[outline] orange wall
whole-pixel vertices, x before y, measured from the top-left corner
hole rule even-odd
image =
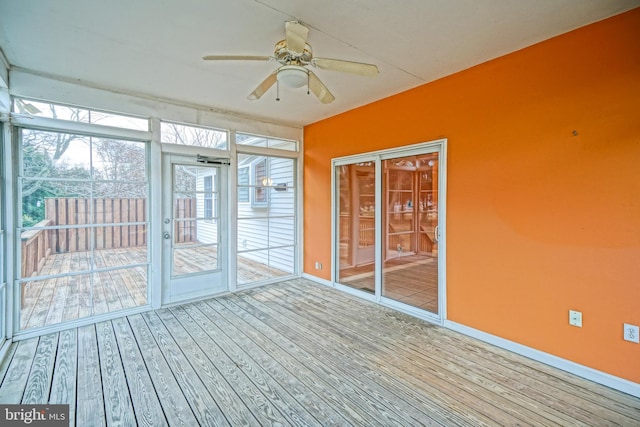
[[[304,186],[304,272],[330,280],[331,158],[448,137],[447,264],[447,301],[448,319],[635,382],[640,382],[640,345],[622,341],[623,322],[640,325],[640,8],[582,28],[403,93],[305,127]],[[583,328],[568,326],[568,309],[583,311]],[[314,270],[315,260],[324,263],[324,270]]]

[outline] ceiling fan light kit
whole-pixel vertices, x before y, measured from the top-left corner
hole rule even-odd
[[[278,69],[276,75],[278,83],[286,86],[292,88],[299,88],[308,85],[309,77],[308,70],[302,66],[292,65],[284,65]]]
[[[276,83],[292,88],[299,88],[307,85],[308,89],[307,93],[312,92],[323,103],[331,103],[336,99],[315,74],[306,67],[310,65],[316,68],[336,71],[371,77],[376,76],[379,72],[376,65],[328,58],[314,58],[311,46],[306,42],[309,30],[297,21],[286,21],[285,26],[285,39],[275,43],[274,56],[232,55],[208,55],[203,57],[204,60],[244,60],[263,61],[274,60],[282,65],[272,73],[248,96],[248,100],[256,100],[260,98]],[[280,100],[278,95],[275,100]]]

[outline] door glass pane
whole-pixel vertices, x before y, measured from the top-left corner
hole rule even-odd
[[[212,271],[219,269],[218,256],[219,232],[219,222],[217,217],[219,210],[217,189],[219,173],[219,168],[214,166],[198,166],[173,164],[173,214],[172,277]]]
[[[375,238],[375,162],[365,162],[356,164],[336,166],[337,187],[339,195],[338,204],[339,230],[339,263],[337,275],[337,282],[371,293],[375,292],[374,260]]]
[[[218,261],[217,244],[203,245],[195,246],[184,244],[177,244],[173,250],[173,275],[176,276],[204,272],[218,269]]]
[[[382,296],[438,314],[438,246],[435,235],[438,219],[438,153],[431,153],[422,155],[391,159],[383,162],[383,198],[384,232]]]

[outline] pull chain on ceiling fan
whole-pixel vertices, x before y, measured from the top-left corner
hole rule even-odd
[[[276,82],[294,88],[298,88],[307,85],[309,90],[323,103],[331,103],[335,98],[314,72],[307,68],[309,65],[319,69],[336,71],[371,77],[375,76],[379,73],[377,65],[336,59],[313,57],[311,46],[307,42],[309,29],[296,21],[286,21],[285,26],[285,39],[276,43],[273,56],[241,55],[208,55],[203,57],[204,60],[226,60],[263,61],[275,60],[282,65],[262,81],[248,97],[249,100],[256,100],[263,96]]]

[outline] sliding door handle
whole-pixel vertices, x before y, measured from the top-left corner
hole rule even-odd
[[[436,225],[434,229],[434,238],[436,243],[438,243],[440,239],[439,230],[440,232],[439,225]]]

